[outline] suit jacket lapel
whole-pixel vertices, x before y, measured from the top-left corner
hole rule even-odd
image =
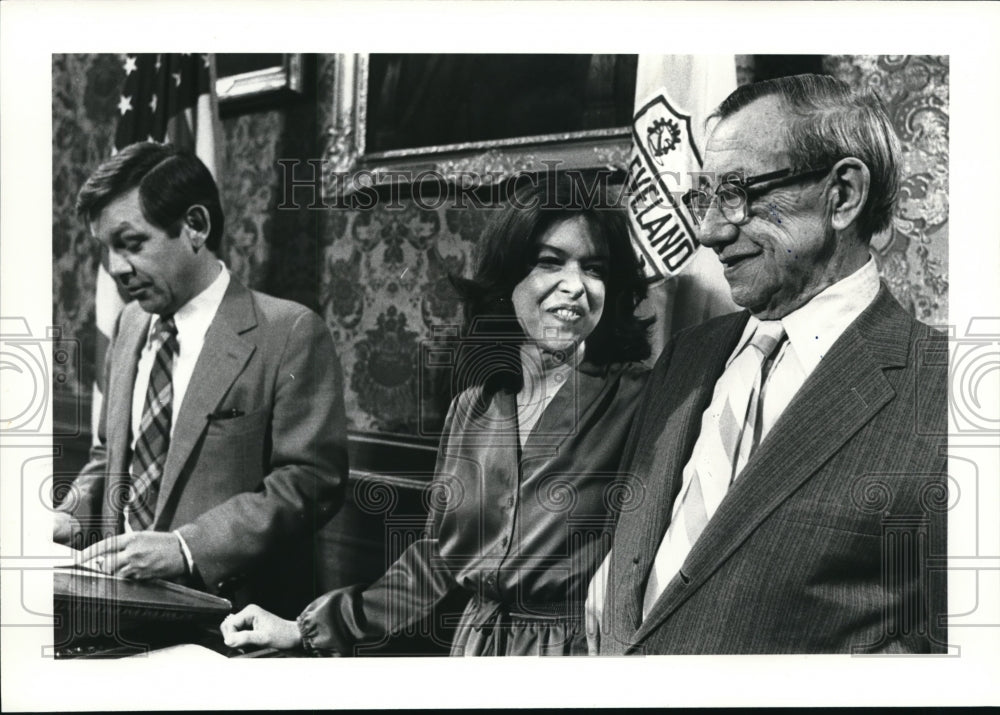
[[[896,394],[884,374],[884,368],[905,364],[910,324],[908,317],[883,286],[875,301],[844,333],[800,390],[753,456],[744,471],[734,483],[688,556],[683,568],[690,581],[686,585],[678,578],[672,579],[635,636],[636,643],[653,630],[707,580],[710,576],[774,510],[808,479]]]
[[[107,495],[104,501],[105,514],[118,519],[126,501],[118,496],[127,494],[130,482],[131,426],[133,393],[140,354],[147,338],[151,316],[139,310],[123,315],[111,358],[113,366],[122,366],[121,370],[112,370],[107,392],[106,431],[108,463],[107,467],[108,473]]]
[[[243,369],[256,347],[254,343],[240,336],[256,327],[256,316],[250,292],[232,277],[219,309],[206,334],[203,346],[179,411],[175,416],[176,420],[162,479],[154,525],[155,529],[173,489],[194,447],[207,427],[208,420]]]
[[[668,350],[669,368],[664,376],[649,385],[658,392],[645,398],[650,407],[642,417],[643,431],[632,461],[624,471],[638,478],[645,489],[644,499],[650,503],[650,518],[623,520],[615,537],[616,558],[631,560],[631,553],[617,553],[623,548],[639,555],[634,569],[642,578],[620,580],[630,590],[619,594],[618,605],[636,629],[642,621],[642,605],[646,584],[656,553],[649,545],[659,545],[669,524],[674,499],[681,486],[683,468],[689,458],[700,431],[701,416],[710,403],[715,383],[749,318],[749,313],[743,312],[724,317],[706,326],[703,341],[680,341]]]

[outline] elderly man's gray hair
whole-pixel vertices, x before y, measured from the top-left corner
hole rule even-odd
[[[890,226],[899,188],[899,142],[883,102],[871,89],[855,91],[842,81],[823,75],[804,74],[773,79],[741,86],[726,98],[708,118],[725,119],[760,98],[773,95],[781,97],[787,106],[792,119],[785,141],[795,171],[834,164],[838,160],[848,157],[860,159],[868,167],[871,177],[868,200],[858,219],[859,236],[865,240]]]

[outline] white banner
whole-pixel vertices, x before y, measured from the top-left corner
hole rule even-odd
[[[654,281],[644,311],[656,317],[658,327],[654,332],[654,354],[658,354],[666,339],[675,331],[736,309],[715,252],[698,245],[693,222],[680,199],[701,172],[705,141],[705,122],[710,113],[736,88],[736,63],[734,55],[640,55],[638,59],[633,128],[633,151],[626,187],[629,192],[627,210],[637,254],[641,257],[647,276]]]
[[[662,278],[676,274],[688,263],[698,246],[692,221],[681,200],[684,191],[691,186],[691,174],[700,170],[702,162],[700,154],[692,136],[691,117],[677,110],[664,87],[635,112],[633,123],[633,150],[626,187],[628,194],[627,210],[636,245],[642,258],[647,277]]]

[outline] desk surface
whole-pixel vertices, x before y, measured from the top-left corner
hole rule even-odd
[[[219,628],[201,625],[149,624],[143,627],[135,627],[112,636],[67,638],[63,629],[56,629],[55,659],[111,659],[148,656],[153,657],[169,655],[187,661],[203,656],[214,656],[232,658],[285,657],[295,654],[279,651],[273,648],[233,649],[224,644]]]

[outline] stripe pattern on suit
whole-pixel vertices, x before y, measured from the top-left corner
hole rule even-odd
[[[746,312],[724,316],[678,334],[657,362],[627,445],[624,468],[647,494],[645,507],[621,515],[615,536],[601,642],[601,654],[679,653],[938,652],[945,648],[946,581],[944,571],[929,568],[929,558],[946,554],[947,339],[907,314],[882,284],[876,300],[850,325],[809,378],[751,457],[680,568],[643,619],[643,596],[655,553],[670,522],[671,509],[716,382],[748,319]]]

